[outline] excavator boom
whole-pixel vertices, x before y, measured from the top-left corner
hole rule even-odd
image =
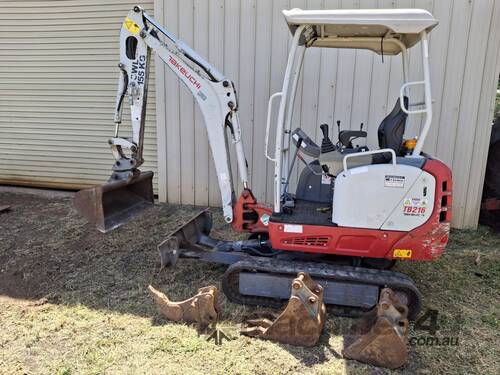
[[[120,61],[118,65],[120,70],[114,115],[115,129],[114,136],[109,141],[115,160],[108,183],[78,192],[76,199],[76,207],[90,222],[95,223],[99,230],[106,232],[115,228],[132,218],[153,203],[152,172],[142,173],[138,169],[143,163],[143,156],[145,121],[151,51],[155,52],[163,63],[176,75],[192,94],[199,106],[204,119],[215,165],[222,201],[222,207],[225,221],[229,223],[233,222],[233,206],[235,199],[228,148],[227,129],[230,130],[231,141],[234,145],[237,157],[239,173],[244,187],[248,185],[247,166],[241,139],[241,131],[237,114],[238,106],[236,90],[232,82],[200,56],[186,44],[160,25],[140,7],[136,6],[129,13],[123,22],[120,34]],[[120,134],[123,106],[126,99],[130,107],[132,137],[125,137]],[[159,36],[164,36],[165,42]]]

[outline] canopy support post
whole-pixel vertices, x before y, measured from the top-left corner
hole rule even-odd
[[[421,132],[414,150],[413,151],[412,156],[419,157],[422,151],[425,140],[431,125],[432,119],[432,100],[431,93],[430,70],[429,63],[428,40],[427,33],[425,30],[420,33],[421,38],[422,52],[422,58],[424,78],[424,92],[425,112],[426,116],[424,125]]]

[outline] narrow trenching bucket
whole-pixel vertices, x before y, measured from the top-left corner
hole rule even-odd
[[[343,353],[344,357],[357,360],[372,365],[393,369],[400,367],[405,364],[408,358],[407,340],[408,336],[408,307],[404,304],[400,302],[394,291],[388,288],[384,288],[380,294],[379,304],[375,308],[368,312],[352,326],[350,334],[345,337],[344,343],[345,347]]]
[[[153,172],[149,171],[140,173],[137,177],[127,180],[112,181],[99,186],[79,191],[75,197],[74,204],[76,208],[90,223],[94,224],[99,231],[105,233],[114,229],[127,222],[136,216],[145,209],[152,206],[154,202],[154,197],[152,184]]]

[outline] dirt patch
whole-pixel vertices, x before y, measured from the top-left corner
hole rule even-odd
[[[35,299],[46,297],[52,302],[59,302],[64,295],[65,302],[70,296],[73,303],[80,303],[100,308],[109,308],[114,297],[109,295],[119,295],[154,281],[155,273],[160,268],[155,246],[173,229],[177,226],[180,220],[186,219],[199,209],[193,207],[157,205],[135,221],[107,234],[99,233],[82,218],[78,214],[71,204],[71,198],[55,199],[22,194],[4,193],[1,200],[11,205],[11,210],[0,216],[0,227],[6,235],[0,245],[0,294],[22,299]],[[125,312],[139,313],[144,312],[140,305]]]
[[[256,309],[230,303],[221,295],[222,315],[221,327],[235,339],[218,346],[197,335],[195,327],[166,322],[157,311],[146,289],[150,283],[176,300],[189,297],[201,286],[211,284],[218,286],[225,267],[182,259],[175,268],[160,272],[156,247],[172,229],[199,210],[193,206],[156,205],[137,220],[105,235],[98,232],[81,218],[72,207],[71,198],[52,198],[23,194],[1,193],[0,204],[11,204],[11,211],[0,214],[0,366],[6,373],[68,374],[73,373],[204,373],[386,373],[382,370],[341,359],[342,335],[351,320],[329,316],[318,347],[308,349],[300,348],[237,336],[238,324]],[[430,308],[439,310],[439,337],[459,337],[459,346],[412,345],[409,364],[397,371],[404,373],[498,373],[500,357],[495,343],[499,341],[500,238],[482,227],[480,231],[453,231],[445,257],[434,263],[400,263],[396,269],[413,277],[423,295],[425,309]],[[219,214],[214,216],[214,232],[221,237],[232,236]],[[411,337],[428,338],[428,332],[412,329]]]

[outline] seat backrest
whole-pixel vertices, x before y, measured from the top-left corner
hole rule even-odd
[[[387,148],[393,149],[398,156],[402,155],[403,151],[403,137],[405,130],[407,115],[401,108],[400,103],[400,99],[398,99],[392,111],[384,119],[381,123],[378,129],[378,140],[380,149]],[[404,96],[404,100],[405,108],[408,108],[408,97]]]

